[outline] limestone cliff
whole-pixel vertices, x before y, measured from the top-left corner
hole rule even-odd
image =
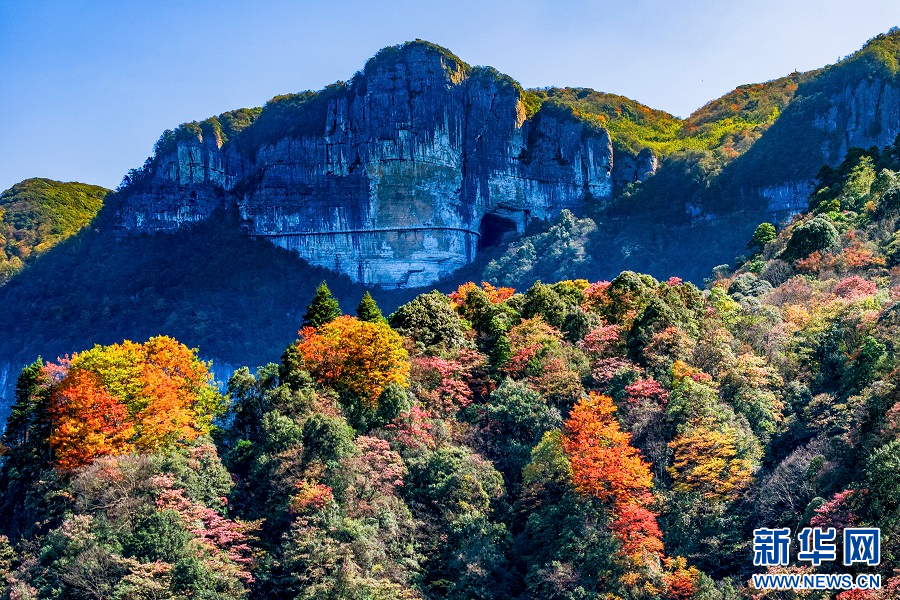
[[[292,250],[311,263],[349,275],[354,281],[400,287],[428,285],[473,260],[479,246],[507,229],[522,231],[531,218],[550,218],[564,208],[611,197],[613,154],[609,133],[561,110],[541,110],[527,119],[520,86],[491,68],[471,68],[446,50],[421,41],[382,50],[348,84],[338,83],[319,93],[279,97],[270,102],[253,123],[227,137],[215,120],[183,127],[163,137],[155,155],[125,190],[117,219],[127,230],[166,231],[209,217],[214,209],[236,203],[250,233]],[[647,172],[647,165],[633,171]]]
[[[775,214],[795,214],[807,208],[808,197],[813,187],[813,177],[822,164],[837,165],[842,161],[850,148],[884,147],[892,144],[900,133],[900,83],[880,76],[845,82],[841,87],[824,92],[812,85],[810,90],[801,89],[796,107],[791,107],[784,124],[807,123],[801,130],[795,126],[792,134],[804,142],[786,146],[795,156],[781,152],[779,157],[784,163],[797,165],[794,172],[780,182],[773,176],[773,184],[762,188],[762,194],[768,201],[768,209]]]
[[[734,182],[758,191],[766,200],[768,211],[776,218],[784,218],[806,209],[816,173],[823,164],[835,165],[840,163],[850,148],[884,147],[891,144],[900,133],[900,86],[897,81],[876,77],[853,81],[848,81],[838,88],[822,91],[813,80],[808,89],[800,88],[796,101],[786,111],[781,121],[774,124],[771,138],[764,136],[748,155],[749,161]],[[747,180],[757,185],[746,185]]]
[[[551,88],[523,91],[515,81],[491,68],[471,67],[445,49],[420,41],[384,49],[347,83],[339,82],[321,91],[275,97],[263,109],[235,111],[165,133],[151,158],[119,197],[118,224],[127,231],[170,231],[207,218],[219,207],[238,207],[248,234],[296,252],[309,262],[350,276],[354,281],[393,287],[427,286],[473,260],[478,250],[512,231],[522,232],[529,220],[551,218],[561,210],[610,199],[615,191],[639,181],[627,194],[644,211],[656,203],[693,222],[714,220],[720,214],[744,212],[754,219],[783,220],[805,208],[813,179],[822,164],[837,164],[851,147],[886,146],[900,133],[900,83],[894,58],[900,55],[900,31],[876,37],[850,58],[823,69],[741,87],[699,109],[685,121],[622,97],[583,88]]]
[[[820,115],[815,122],[816,127],[828,134],[822,146],[822,153],[829,163],[834,164],[841,161],[851,147],[868,148],[873,146],[882,147],[892,144],[900,132],[900,88],[895,81],[888,80],[882,77],[874,77],[861,80],[846,86],[830,96],[828,112]]]
[[[799,83],[795,95],[771,127],[747,153],[736,160],[730,179],[730,192],[736,195],[757,193],[767,201],[770,213],[784,215],[805,210],[814,177],[823,164],[836,165],[842,161],[850,148],[882,148],[893,143],[900,133],[900,70],[897,65],[900,57],[900,30],[895,28],[888,33],[874,37],[859,51],[836,64],[811,72],[792,76]]]

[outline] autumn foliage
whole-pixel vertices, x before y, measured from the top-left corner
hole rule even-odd
[[[515,289],[510,287],[496,287],[487,282],[483,282],[481,288],[487,295],[491,303],[496,304],[503,302],[509,298],[515,293]],[[479,287],[473,282],[469,282],[459,286],[457,290],[449,294],[449,297],[455,306],[459,307],[465,305],[468,294]]]
[[[376,407],[381,393],[389,383],[406,385],[409,372],[408,354],[403,345],[402,337],[384,323],[362,321],[354,317],[342,316],[317,328],[305,327],[299,333],[298,349],[310,374],[321,383],[331,385],[340,390],[350,392],[371,408]]]
[[[238,370],[227,383],[231,409],[209,440],[205,438],[222,399],[195,353],[169,338],[97,347],[49,365],[39,359],[21,371],[0,451],[0,598],[255,598],[480,599],[729,600],[794,595],[750,588],[752,532],[755,527],[880,528],[882,563],[866,572],[882,576],[882,590],[848,590],[815,597],[900,599],[900,439],[900,143],[888,151],[869,150],[868,164],[823,168],[808,213],[782,228],[760,227],[750,245],[751,257],[715,268],[704,290],[677,277],[662,280],[626,270],[608,282],[539,282],[521,293],[485,284],[464,283],[454,294],[424,293],[394,311],[387,323],[370,294],[363,298],[355,318],[340,316],[338,303],[323,284],[306,314],[305,327],[276,363]],[[529,248],[553,261],[585,249],[579,240],[551,229],[558,240]],[[783,571],[803,575],[818,572],[795,562]],[[819,572],[840,572],[836,563]]]
[[[141,344],[128,341],[108,346],[97,346],[57,364],[48,364],[45,368],[50,384],[50,416],[52,424],[49,442],[53,450],[54,463],[60,470],[69,470],[89,463],[99,456],[124,454],[135,450],[150,451],[193,440],[209,431],[213,416],[222,408],[222,398],[212,384],[208,365],[197,358],[196,353],[169,337],[159,336]]]
[[[617,507],[646,501],[652,481],[648,465],[642,460],[637,451],[629,445],[630,435],[622,431],[614,417],[616,408],[611,398],[593,392],[574,406],[566,422],[563,445],[571,463],[573,484],[579,493],[596,497]]]
[[[669,445],[674,454],[673,464],[668,470],[674,481],[674,490],[685,492],[697,492],[706,502],[731,502],[750,485],[753,474],[752,461],[738,456],[734,431],[729,428],[713,428],[699,422],[694,422],[689,430],[675,438]]]
[[[682,557],[669,558],[665,560],[667,571],[665,578],[668,589],[667,598],[671,600],[689,600],[694,597],[696,585],[700,572],[695,566],[687,567],[687,561]]]
[[[173,511],[183,523],[188,531],[195,536],[196,552],[203,562],[211,571],[238,579],[248,583],[253,581],[250,569],[253,563],[249,542],[259,525],[255,523],[232,520],[186,496],[183,490],[176,487],[174,478],[167,475],[156,475],[151,480],[158,491],[156,505],[159,510]]]
[[[597,498],[610,506],[615,517],[610,527],[622,543],[622,552],[631,557],[643,555],[662,555],[661,533],[654,516],[646,507],[652,500],[650,493],[652,478],[648,465],[630,445],[630,435],[622,431],[614,417],[615,407],[611,398],[593,392],[576,404],[565,424],[563,445],[571,465],[573,485],[579,493]]]
[[[75,370],[61,382],[52,397],[50,408],[50,417],[55,426],[49,440],[55,451],[56,464],[60,469],[67,470],[83,465],[100,456],[130,452],[134,447],[131,441],[135,434],[134,424],[129,420],[127,407],[104,388],[95,374],[85,371]]]
[[[504,368],[506,374],[515,378],[530,374],[536,374],[541,371],[540,366],[542,361],[562,339],[562,335],[559,330],[546,323],[539,315],[529,319],[524,319],[510,330],[507,336],[511,355]]]
[[[663,551],[662,533],[657,523],[655,514],[639,504],[635,503],[622,505],[619,509],[615,519],[609,527],[622,543],[622,551],[626,556],[661,555]]]
[[[623,581],[629,587],[639,586],[642,580],[646,586],[651,584],[638,571],[649,569],[663,557],[662,533],[656,519],[656,514],[648,508],[653,500],[651,493],[652,477],[649,465],[630,444],[631,435],[621,430],[614,415],[616,408],[610,397],[591,392],[574,406],[565,424],[562,444],[571,465],[572,481],[577,492],[583,495],[597,498],[609,507],[613,517],[609,527],[621,544],[621,554],[640,570],[630,572]]]

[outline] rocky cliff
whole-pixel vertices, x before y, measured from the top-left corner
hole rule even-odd
[[[769,129],[745,154],[736,160],[730,178],[730,193],[745,195],[748,191],[757,193],[767,200],[769,210],[774,214],[796,213],[807,208],[808,196],[816,174],[823,164],[836,165],[842,161],[850,148],[882,148],[893,143],[900,132],[900,29],[894,28],[890,32],[872,38],[862,49],[836,64],[812,72],[790,76],[798,83],[796,92]]]
[[[900,89],[895,82],[882,77],[872,77],[851,83],[829,97],[829,107],[827,113],[819,115],[815,122],[815,126],[825,132],[827,136],[822,148],[823,157],[832,165],[841,161],[851,147],[867,148],[875,146],[880,148],[892,144],[900,132]]]
[[[320,91],[275,97],[260,111],[237,111],[165,132],[153,156],[121,195],[117,222],[128,231],[170,231],[207,218],[219,207],[238,207],[248,233],[294,251],[309,262],[347,275],[356,282],[401,288],[429,285],[473,260],[480,247],[491,245],[511,231],[521,232],[532,218],[550,219],[563,209],[609,200],[619,188],[650,179],[658,170],[671,172],[633,198],[646,211],[653,203],[702,221],[737,211],[765,220],[782,220],[805,208],[812,181],[822,164],[837,164],[851,147],[886,146],[900,133],[900,89],[895,58],[900,55],[900,33],[895,31],[875,38],[848,59],[819,70],[737,88],[683,120],[625,98],[584,88],[550,88],[524,91],[515,81],[491,68],[471,67],[443,48],[421,41],[383,49],[351,79]]]
[[[877,76],[845,81],[838,88],[826,89],[814,78],[806,88],[800,87],[795,103],[788,107],[784,121],[775,125],[771,142],[778,142],[781,151],[776,154],[765,137],[758,150],[769,154],[767,160],[772,166],[778,159],[782,166],[793,165],[793,171],[785,172],[783,168],[769,169],[770,184],[761,189],[762,195],[767,199],[769,212],[781,216],[796,214],[806,209],[815,174],[822,164],[837,165],[842,161],[850,148],[882,148],[893,143],[900,133],[900,86],[895,79]],[[795,137],[794,143],[785,143],[787,137]]]
[[[618,195],[593,226],[571,232],[555,226],[537,247],[531,239],[520,240],[518,248],[554,248],[550,251],[510,252],[521,281],[548,273],[601,281],[627,269],[702,282],[712,268],[744,252],[747,239],[761,220],[781,220],[806,207],[810,183],[824,163],[836,164],[851,146],[884,146],[900,132],[900,30],[874,39],[848,59],[817,71],[739,87],[683,120],[620,96],[583,88],[551,88],[523,91],[515,82],[491,69],[470,67],[445,50],[423,42],[385,49],[351,80],[319,91],[275,97],[262,109],[242,109],[165,132],[144,168],[131,172],[122,191],[106,197],[97,224],[52,248],[31,253],[35,260],[0,287],[0,413],[20,367],[40,355],[52,358],[102,342],[144,338],[163,331],[230,364],[263,364],[296,336],[297,310],[324,278],[341,297],[355,304],[364,288],[309,264],[263,240],[291,249],[312,263],[350,275],[356,281],[396,287],[428,285],[534,218]],[[45,223],[58,222],[73,201],[56,202],[43,191],[36,198],[15,194],[21,214],[50,206],[53,210],[7,237],[7,252],[25,240],[37,250],[47,239],[22,237],[22,231],[42,233]],[[380,306],[389,310],[408,300],[412,290],[378,290]],[[145,231],[175,232],[163,238],[121,235]],[[208,217],[226,207],[223,220]],[[463,282],[446,280],[445,291]]]
[[[386,286],[409,287],[427,285],[472,261],[478,249],[508,230],[522,231],[531,218],[550,218],[564,208],[611,197],[613,152],[608,132],[554,106],[527,117],[519,84],[489,68],[472,68],[447,51],[422,41],[382,50],[347,84],[339,83],[319,93],[279,97],[270,102],[254,122],[228,136],[217,119],[183,127],[163,137],[154,156],[126,190],[117,218],[125,230],[168,231],[209,217],[216,208],[236,204],[250,233],[292,250],[311,263],[346,274],[356,281]],[[655,167],[655,158],[649,155],[634,161],[629,178],[640,178]]]

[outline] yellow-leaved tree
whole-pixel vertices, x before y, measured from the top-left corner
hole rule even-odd
[[[393,383],[406,386],[410,368],[408,354],[403,345],[403,338],[386,323],[362,321],[354,317],[341,316],[316,328],[310,327],[303,328],[299,333],[298,349],[310,374],[321,383],[352,394],[369,408],[376,408],[379,396],[387,385]]]
[[[698,420],[694,420],[685,432],[676,437],[669,445],[674,454],[673,463],[668,471],[673,480],[673,490],[680,492],[696,492],[707,502],[714,504],[728,503],[733,501],[750,485],[754,471],[752,459],[740,457],[737,446],[737,431],[726,423],[715,427]]]
[[[195,351],[169,337],[159,335],[142,344],[129,341],[106,346],[98,345],[59,364],[45,366],[50,380],[50,413],[52,424],[49,440],[57,469],[69,470],[89,463],[98,456],[122,454],[135,450],[152,451],[193,440],[209,432],[214,417],[224,409],[224,400],[213,384],[208,364],[199,359]]]

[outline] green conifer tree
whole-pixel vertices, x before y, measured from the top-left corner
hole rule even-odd
[[[333,296],[325,281],[323,281],[319,286],[313,299],[303,317],[303,327],[307,326],[318,327],[333,320],[342,314],[338,302]]]
[[[356,313],[358,318],[363,321],[377,323],[386,321],[380,309],[375,301],[367,290],[356,309]]]

